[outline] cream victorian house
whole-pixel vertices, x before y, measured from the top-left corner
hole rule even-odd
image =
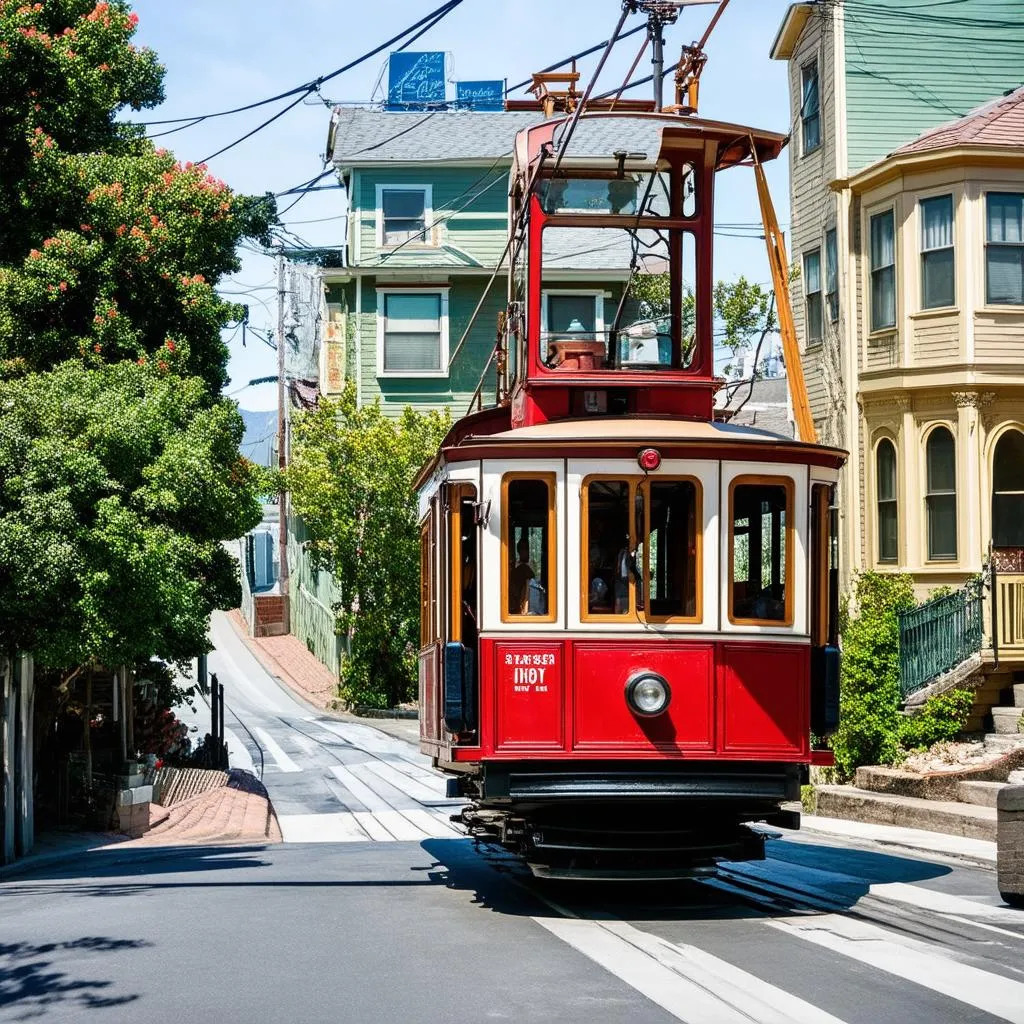
[[[915,138],[849,178],[832,183],[851,211],[849,263],[851,340],[856,367],[856,407],[862,516],[852,541],[859,568],[899,568],[913,575],[921,595],[942,584],[958,585],[980,570],[992,547],[1006,571],[1020,573],[1024,538],[1024,87]],[[805,303],[817,301],[804,278]]]

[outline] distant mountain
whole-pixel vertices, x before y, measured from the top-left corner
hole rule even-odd
[[[243,455],[259,465],[270,466],[277,427],[277,410],[263,411],[255,411],[239,409],[245,425],[244,437],[240,448]]]

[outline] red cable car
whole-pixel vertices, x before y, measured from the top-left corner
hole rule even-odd
[[[418,483],[422,530],[421,747],[449,777],[449,793],[468,799],[460,819],[473,834],[521,853],[540,876],[671,877],[713,870],[716,860],[763,857],[763,837],[749,822],[796,826],[800,816],[782,805],[796,799],[810,763],[828,763],[810,741],[833,730],[839,718],[833,496],[845,452],[715,420],[711,241],[716,174],[778,156],[785,138],[746,127],[669,114],[587,113],[548,120],[518,134],[511,180],[510,296],[498,350],[499,404],[458,421]]]

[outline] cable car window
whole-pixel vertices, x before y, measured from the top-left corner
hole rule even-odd
[[[792,485],[789,481],[767,482],[746,482],[734,481],[731,492],[729,621],[789,625],[792,620],[792,599],[790,578]]]
[[[583,619],[614,617],[644,621],[698,621],[701,616],[698,595],[700,490],[694,480],[665,478],[656,480],[632,477],[622,479],[588,478],[583,486],[583,560],[581,610]]]
[[[547,226],[543,233],[540,359],[548,369],[556,371],[647,371],[690,366],[695,345],[696,242],[691,232],[631,228]],[[588,288],[574,290],[565,275],[586,270]],[[680,267],[676,282],[670,272],[673,251]]]
[[[636,215],[640,208],[645,216],[666,216],[670,206],[670,177],[664,172],[652,174],[609,171],[605,174],[595,172],[586,176],[549,178],[539,182],[538,193],[542,208],[546,214],[563,214]],[[694,189],[695,175],[688,173],[684,185],[684,216],[691,216],[695,203]]]
[[[696,618],[698,614],[697,589],[698,532],[697,525],[698,504],[696,484],[687,480],[651,480],[648,485],[649,489],[646,564],[646,583],[647,605],[650,618]]]
[[[635,532],[630,525],[631,486],[627,480],[595,480],[586,485],[586,517],[587,559],[585,607],[589,615],[628,615],[631,611],[629,577],[633,546],[631,540]]]
[[[503,510],[503,591],[502,614],[503,620],[531,617],[553,622],[555,605],[554,589],[555,553],[554,502],[555,484],[554,475],[545,475],[528,478],[514,476],[505,478]]]

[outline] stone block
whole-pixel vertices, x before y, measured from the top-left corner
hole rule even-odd
[[[997,875],[999,892],[1006,901],[1016,906],[1024,906],[1024,786],[1007,785],[999,794],[997,802]]]
[[[1014,706],[1020,709],[1024,712],[1024,683],[1017,683],[1013,685],[1013,698]]]
[[[153,800],[153,786],[139,786],[123,789],[118,792],[116,804],[119,812],[124,808],[140,805],[149,805]]]
[[[1019,733],[1019,726],[1022,712],[1020,708],[1014,707],[992,707],[991,712],[993,723],[993,731],[998,735],[1015,735]]]

